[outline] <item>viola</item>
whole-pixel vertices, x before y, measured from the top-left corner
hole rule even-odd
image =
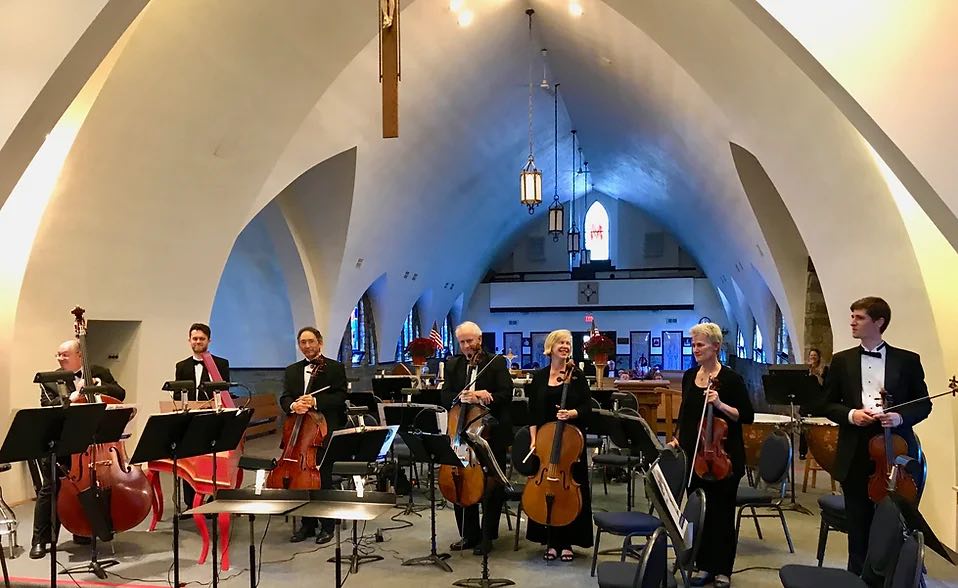
[[[717,384],[713,378],[709,378],[709,382],[705,392],[706,399],[705,408],[699,430],[699,437],[694,459],[694,472],[700,479],[713,481],[724,480],[732,474],[732,463],[725,449],[725,445],[728,435],[728,424],[726,420],[715,415],[712,403],[707,402],[708,393],[716,388]]]
[[[899,435],[892,433],[890,428],[883,427],[882,434],[873,436],[869,441],[869,455],[874,464],[875,469],[869,478],[868,487],[868,496],[873,502],[878,503],[887,496],[889,492],[893,492],[912,504],[917,504],[918,492],[917,485],[913,477],[905,470],[895,463],[898,456],[908,456],[908,448],[907,441]],[[882,388],[881,393],[882,410],[892,403],[891,395]]]
[[[321,489],[321,476],[318,468],[317,455],[319,449],[324,443],[328,433],[325,417],[319,411],[310,410],[305,413],[291,415],[285,420],[281,444],[282,454],[275,468],[269,472],[266,482],[266,488],[285,489]],[[309,380],[304,390],[309,390],[316,377],[326,367],[321,355],[318,361],[314,361]],[[327,388],[310,393],[316,394]]]
[[[546,526],[564,526],[573,522],[582,510],[582,497],[579,483],[572,478],[572,467],[578,460],[585,446],[584,434],[575,426],[558,420],[544,425],[537,430],[535,452],[540,464],[538,472],[530,478],[523,491],[522,506],[531,520]],[[565,411],[569,386],[575,375],[575,366],[571,359],[566,364],[562,376],[562,393],[559,408]]]
[[[440,490],[444,498],[457,505],[466,507],[478,504],[486,493],[486,476],[473,450],[466,441],[466,434],[487,438],[488,433],[482,419],[489,411],[480,404],[465,403],[460,401],[453,404],[447,415],[447,430],[452,448],[461,461],[461,466],[440,465],[438,478]],[[475,349],[468,362],[467,379],[472,373],[471,380],[465,388],[473,390],[479,371],[478,366],[486,356],[480,347]]]
[[[71,467],[61,486],[57,499],[58,518],[69,531],[78,536],[92,537],[93,529],[86,511],[81,504],[81,496],[85,497],[91,494],[95,497],[111,523],[110,536],[100,538],[106,540],[112,539],[112,533],[129,530],[144,520],[151,509],[154,500],[152,487],[140,467],[130,465],[123,441],[114,443],[103,443],[90,445],[85,452],[71,456]],[[75,318],[75,328],[83,363],[82,368],[85,381],[92,386],[93,378],[86,343],[87,326],[84,317],[84,309],[76,306],[72,311]],[[98,402],[92,393],[86,392],[75,403]],[[109,404],[121,404],[120,400],[107,395],[101,395],[99,401]],[[95,487],[92,472],[96,467],[96,482]]]

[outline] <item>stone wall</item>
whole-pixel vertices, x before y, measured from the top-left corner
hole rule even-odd
[[[805,348],[800,359],[796,357],[796,361],[804,361],[810,348],[818,348],[822,355],[822,361],[826,364],[830,363],[833,349],[832,330],[820,282],[810,259],[809,261],[807,283],[807,289],[805,315]]]

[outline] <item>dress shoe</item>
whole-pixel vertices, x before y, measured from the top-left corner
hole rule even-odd
[[[479,544],[475,542],[468,542],[464,539],[460,539],[458,542],[452,543],[449,547],[450,551],[460,551],[472,549]]]
[[[294,543],[302,542],[309,537],[315,535],[315,529],[309,528],[300,527],[290,538],[289,542]]]
[[[716,575],[714,582],[714,588],[730,588],[730,580],[728,576],[722,575]]]
[[[493,550],[493,546],[491,542],[483,542],[478,545],[474,547],[472,551],[473,555],[479,556],[488,555]]]
[[[91,537],[80,536],[78,535],[73,535],[73,540],[74,544],[79,545],[91,545],[92,541]]]
[[[334,537],[334,532],[323,530],[316,536],[315,543],[319,545],[329,543]]]
[[[31,548],[29,554],[30,559],[42,559],[47,553],[47,549],[46,544],[34,544]]]
[[[690,585],[694,587],[701,587],[706,585],[712,583],[715,577],[711,574],[707,572],[701,571],[693,575],[690,581]]]

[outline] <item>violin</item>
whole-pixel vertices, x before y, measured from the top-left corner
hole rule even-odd
[[[699,437],[696,446],[693,471],[700,479],[713,481],[724,480],[732,474],[732,466],[730,458],[725,449],[725,445],[728,435],[728,424],[726,420],[714,415],[713,404],[707,401],[708,393],[718,386],[714,378],[709,378],[709,382],[705,392],[705,406],[699,429]]]
[[[465,403],[457,400],[450,409],[447,418],[447,430],[452,448],[461,462],[461,466],[440,465],[438,478],[440,491],[444,498],[457,505],[466,507],[478,504],[486,493],[486,476],[473,450],[466,441],[466,434],[487,438],[488,434],[482,418],[488,413],[488,409],[480,404]],[[478,366],[485,358],[485,354],[480,345],[468,360],[467,376],[474,374],[466,387],[473,390],[479,371]]]
[[[110,524],[109,534],[99,538],[110,541],[114,532],[130,530],[144,520],[152,508],[154,497],[152,487],[140,467],[130,465],[124,444],[120,442],[92,444],[83,453],[72,455],[70,469],[62,484],[57,500],[58,516],[64,527],[77,536],[92,537],[93,526],[81,501],[91,495],[107,517]],[[93,387],[93,376],[86,343],[87,326],[84,317],[85,310],[76,306],[71,312],[75,318],[75,330],[82,357],[82,371],[86,384]],[[81,391],[81,396],[74,403],[93,403],[99,400],[90,391]],[[101,395],[99,401],[110,404],[121,404],[120,400],[108,395]],[[95,485],[93,472],[95,467]]]
[[[535,453],[539,460],[540,466],[537,473],[530,478],[523,491],[522,507],[530,519],[545,526],[564,526],[573,522],[582,510],[582,497],[579,483],[572,478],[572,465],[577,462],[585,447],[584,435],[576,426],[559,420],[545,424],[537,430]],[[569,358],[561,375],[562,391],[559,409],[565,411],[569,386],[575,376],[575,363]]]
[[[285,419],[281,444],[282,454],[275,468],[271,470],[266,480],[266,487],[277,489],[321,489],[321,476],[318,468],[317,457],[318,450],[324,443],[328,433],[327,423],[322,413],[316,410],[310,410],[303,414],[293,414]],[[321,356],[312,362],[313,367],[304,390],[309,391],[318,373],[324,370],[325,362]],[[321,392],[324,388],[311,394]]]
[[[875,469],[869,478],[868,485],[868,496],[873,502],[878,503],[887,496],[889,492],[893,492],[912,504],[917,504],[918,492],[917,485],[913,477],[903,468],[896,463],[896,457],[908,455],[908,444],[904,438],[891,432],[891,428],[883,427],[881,435],[876,435],[871,438],[868,446],[870,459],[874,462]],[[891,395],[882,388],[881,393],[882,410],[892,403]]]

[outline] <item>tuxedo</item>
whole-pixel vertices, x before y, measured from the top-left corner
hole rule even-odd
[[[329,385],[329,388],[315,395],[317,409],[325,418],[329,436],[335,430],[343,427],[346,423],[346,408],[347,382],[344,365],[337,361],[321,356],[321,362],[313,367],[317,372],[307,380],[306,369],[310,362],[305,359],[290,365],[285,370],[283,384],[283,393],[280,399],[280,405],[287,414],[292,414],[291,404],[305,393],[313,392]],[[321,523],[324,532],[331,533],[335,527],[335,521],[331,519],[317,519],[313,517],[303,517],[301,521],[303,529],[315,530],[317,523]],[[329,489],[332,484],[331,464],[322,463],[320,469],[322,488]],[[325,449],[325,445],[318,450],[317,462],[322,458],[322,454]]]
[[[863,408],[870,398],[863,398],[863,390],[869,382],[872,366],[876,367],[881,379],[873,385],[885,388],[893,405],[929,396],[919,355],[910,351],[881,344],[873,355],[881,355],[877,363],[860,346],[842,351],[834,355],[825,382],[825,401],[818,412],[839,425],[837,453],[835,463],[835,477],[842,485],[849,525],[849,571],[861,573],[867,546],[868,535],[874,508],[867,495],[868,476],[875,470],[868,454],[868,442],[874,435],[882,435],[882,427],[877,423],[864,427],[851,424],[849,415],[851,410]],[[911,457],[917,457],[918,443],[912,428],[931,414],[931,402],[918,402],[894,411],[902,416],[902,424],[891,431],[907,440]],[[863,385],[863,364],[866,370]]]
[[[474,390],[487,390],[494,399],[488,406],[492,420],[488,425],[490,429],[489,444],[496,460],[505,472],[507,448],[512,444],[513,434],[509,412],[512,400],[513,385],[507,362],[504,357],[494,357],[486,353],[486,359],[479,363],[475,371],[480,372],[474,386]],[[505,495],[501,484],[496,484],[483,503],[482,525],[479,518],[479,504],[464,508],[455,504],[456,523],[462,534],[462,538],[467,546],[477,546],[484,538],[490,540],[498,537],[499,522]],[[445,366],[445,379],[441,393],[441,401],[448,410],[457,397],[471,382],[467,359],[463,354],[447,358]]]
[[[59,479],[53,480],[49,479],[50,463],[48,458],[42,458],[28,462],[37,492],[37,499],[35,503],[32,545],[47,544],[50,538],[51,517],[50,515],[51,501],[56,500],[60,485]],[[90,370],[95,378],[99,378],[101,386],[107,388],[104,393],[121,401],[126,399],[126,390],[117,383],[109,369],[98,365],[91,365]],[[56,383],[42,383],[40,387],[40,404],[45,407],[60,406],[61,402]],[[75,373],[75,379],[65,382],[68,393],[76,392],[76,383],[83,375],[81,370]],[[58,460],[62,468],[70,468],[70,456]],[[60,526],[58,520],[56,530],[58,535]]]
[[[193,355],[175,364],[175,380],[190,380],[195,382],[197,386],[202,383],[211,381],[211,377],[207,369],[200,360],[196,360]],[[224,358],[213,355],[213,361],[224,381],[230,381],[229,366],[229,361]],[[188,392],[188,400],[192,401],[197,400],[210,400],[209,392],[202,397],[198,398],[199,390]],[[202,370],[199,381],[196,378],[196,365],[202,365]],[[175,400],[181,400],[181,391],[176,391],[173,396]]]

